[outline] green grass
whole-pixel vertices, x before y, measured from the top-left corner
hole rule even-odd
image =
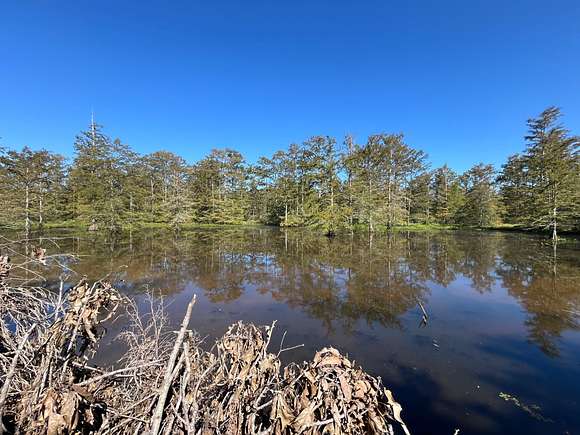
[[[482,228],[456,225],[448,225],[432,223],[428,224],[413,223],[408,225],[397,225],[389,230],[386,225],[379,225],[375,226],[375,233],[380,234],[386,233],[390,231],[399,232],[408,231],[419,232],[460,230],[521,232],[541,234],[547,234],[547,231],[529,229],[520,224],[498,224]],[[247,222],[245,223],[222,224],[198,223],[186,223],[179,226],[180,231],[184,231],[200,229],[221,229],[244,228],[254,228],[266,226],[264,224],[253,222]],[[124,223],[119,229],[124,232],[133,230],[135,231],[149,229],[169,230],[174,228],[170,223],[162,222],[137,222],[132,224]],[[76,220],[64,220],[60,221],[53,221],[45,223],[43,229],[70,229],[82,231],[87,231],[89,223]],[[20,231],[24,230],[24,223],[16,223],[0,223],[0,230],[11,231]],[[368,225],[364,224],[355,224],[352,232],[369,232]],[[560,235],[578,235],[578,231],[561,231]],[[350,232],[350,229],[342,229],[337,233],[345,233]],[[39,230],[38,225],[32,224],[32,231]],[[299,228],[313,228],[311,227],[296,227]],[[106,231],[105,228],[100,231]]]
[[[87,225],[82,222],[81,222],[74,220],[67,220],[63,221],[58,221],[45,223],[43,227],[46,229],[69,228],[79,229],[88,227],[87,226]],[[33,226],[36,230],[39,226]]]
[[[413,223],[415,224],[403,225],[396,225],[392,230],[399,231],[430,231],[451,230],[459,229],[461,228],[455,225],[436,224],[436,223],[425,224]]]
[[[263,226],[263,224],[252,223],[226,224],[218,224],[196,223],[186,223],[180,225],[179,228],[181,230],[189,230],[200,229],[209,228],[207,229],[216,228],[222,228],[245,227],[256,227]],[[123,230],[138,229],[172,229],[174,228],[171,223],[157,222],[141,222],[143,223],[128,224],[124,224],[122,227]]]
[[[398,231],[396,232],[405,231],[445,231],[452,230],[461,229],[461,227],[454,225],[449,225],[430,223],[432,224],[424,224],[415,223],[407,225],[397,225],[390,229],[390,231]],[[365,224],[357,224],[353,227],[355,232],[369,232],[369,227]],[[388,227],[384,225],[379,225],[375,226],[375,233],[385,233],[389,231]]]

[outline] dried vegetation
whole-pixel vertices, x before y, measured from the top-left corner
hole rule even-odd
[[[150,297],[147,311],[141,313],[136,302],[121,295],[106,281],[89,282],[83,279],[68,291],[62,283],[58,291],[14,284],[10,278],[11,264],[8,256],[0,256],[0,419],[0,433],[31,434],[171,434],[409,434],[400,416],[401,408],[379,379],[372,377],[332,347],[323,349],[309,362],[281,367],[280,354],[269,351],[274,325],[259,327],[252,324],[236,323],[208,350],[204,350],[200,339],[188,326],[195,299],[190,302],[179,331],[170,331],[162,303]],[[124,342],[126,351],[116,366],[106,370],[90,364],[104,331],[103,323],[120,313],[130,319],[130,326],[117,337]],[[28,261],[44,262],[44,250],[34,250]]]

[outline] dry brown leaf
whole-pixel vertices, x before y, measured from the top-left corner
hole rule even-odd
[[[64,434],[67,425],[62,415],[55,413],[53,413],[49,416],[46,431],[46,435],[59,435]]]
[[[279,427],[281,431],[285,431],[287,427],[291,424],[294,419],[294,416],[291,411],[289,406],[284,398],[279,392],[274,398],[272,403],[272,407],[270,417],[272,421],[278,420],[280,423]]]
[[[369,383],[363,380],[357,380],[354,386],[354,391],[353,396],[358,399],[362,399],[366,396],[365,395],[369,389],[368,384]]]
[[[315,417],[314,412],[317,406],[315,402],[311,402],[308,407],[302,410],[300,413],[292,423],[292,427],[297,433],[301,433],[307,428],[311,427],[315,421]]]
[[[76,429],[79,419],[79,397],[76,393],[72,392],[66,392],[61,398],[60,414],[61,414],[66,424],[67,430],[72,431]]]
[[[338,376],[340,384],[341,389],[346,401],[349,402],[352,400],[352,388],[347,379],[346,374],[342,373]]]

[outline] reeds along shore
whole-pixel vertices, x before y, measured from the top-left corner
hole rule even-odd
[[[209,351],[203,350],[200,338],[187,327],[195,302],[195,296],[188,306],[179,331],[170,331],[161,300],[151,297],[148,312],[140,312],[136,302],[120,294],[106,281],[89,282],[84,279],[67,291],[62,283],[58,292],[46,288],[14,285],[10,277],[11,262],[7,256],[0,256],[0,263],[0,398],[1,434],[194,434],[410,434],[401,417],[401,407],[378,378],[372,377],[332,347],[317,352],[312,361],[281,367],[279,356],[286,348],[273,353],[268,351],[274,325],[260,327],[239,322],[231,326]],[[128,316],[130,326],[117,337],[125,343],[127,350],[114,368],[105,369],[89,364],[104,332],[103,324],[118,315]],[[32,261],[40,261],[41,251]]]

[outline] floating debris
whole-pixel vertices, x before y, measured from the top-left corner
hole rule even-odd
[[[500,392],[499,397],[506,401],[514,403],[514,405],[521,409],[528,414],[533,418],[539,421],[552,423],[554,421],[545,417],[540,413],[541,409],[538,405],[527,405],[523,403],[517,398],[504,392]]]
[[[419,306],[422,312],[422,318],[419,326],[422,327],[427,326],[428,320],[428,316],[426,311],[423,305],[420,300],[417,300]]]

